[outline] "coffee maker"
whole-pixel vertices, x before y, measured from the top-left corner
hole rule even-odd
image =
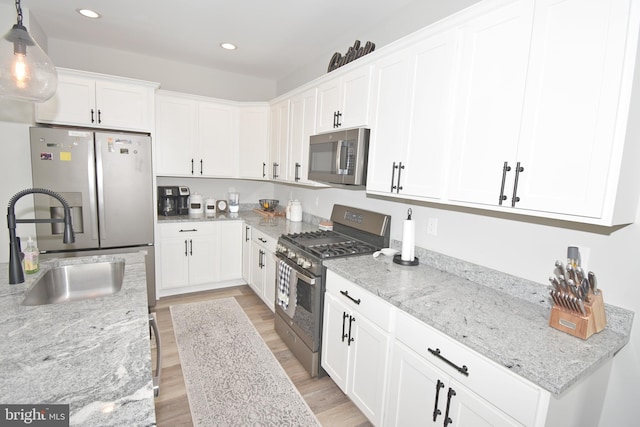
[[[158,186],[158,215],[163,216],[187,215],[189,210],[188,200],[190,193],[189,187],[184,186]]]

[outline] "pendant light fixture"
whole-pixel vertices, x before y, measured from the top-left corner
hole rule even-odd
[[[17,22],[0,40],[0,97],[25,101],[42,102],[52,97],[55,93],[57,85],[57,75],[56,70],[51,60],[31,36],[23,24],[23,18],[20,0],[16,0]]]

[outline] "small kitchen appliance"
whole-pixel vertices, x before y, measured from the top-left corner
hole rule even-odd
[[[190,191],[188,187],[184,186],[179,186],[178,188],[177,209],[178,215],[187,215],[189,210],[189,206],[188,201],[189,201]]]
[[[291,298],[288,304],[282,304],[280,290],[276,299],[275,328],[277,332],[312,377],[325,375],[320,363],[324,297],[326,282],[326,268],[323,264],[323,260],[334,258],[370,254],[389,246],[391,216],[375,212],[339,205],[334,205],[331,216],[333,223],[333,230],[319,230],[310,232],[286,234],[279,238],[276,250],[278,261],[276,280],[276,289],[288,288]]]
[[[308,180],[338,184],[362,186],[366,184],[368,151],[370,130],[365,128],[357,128],[310,136]]]

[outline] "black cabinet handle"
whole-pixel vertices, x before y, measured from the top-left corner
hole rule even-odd
[[[449,388],[447,399],[446,409],[444,422],[442,426],[446,427],[453,422],[449,415],[450,410],[451,398],[456,395],[456,391],[451,388]]]
[[[266,164],[267,163],[263,162],[263,169],[262,176],[263,178],[266,177]]]
[[[203,175],[203,161],[204,160],[200,159],[200,174]]]
[[[337,122],[337,112],[334,112],[333,119],[333,128],[337,128],[338,127]]]
[[[102,110],[98,109],[98,123],[101,124],[101,111]]]
[[[342,125],[340,121],[340,117],[343,115],[339,112],[341,111],[337,111],[336,114],[336,126],[334,127],[340,127]]]
[[[348,336],[345,332],[345,326],[346,320],[349,316],[350,317],[348,313],[344,312],[343,313],[342,332],[342,336],[341,338],[343,343],[346,340],[344,339],[348,337]]]
[[[263,268],[265,264],[264,263],[264,257],[265,253],[263,250],[259,250],[259,268],[261,269]]]
[[[394,186],[395,180],[395,170],[399,167],[397,167],[395,162],[393,162],[392,167],[391,187],[390,193],[391,192],[393,192],[396,188],[395,184]]]
[[[355,317],[351,316],[348,317],[350,317],[349,322],[348,340],[347,342],[349,347],[352,341],[353,342],[355,339],[351,336],[352,324],[356,320]]]
[[[95,123],[94,113],[95,115],[94,109],[92,109],[90,110],[91,114],[91,123]]]
[[[274,162],[273,165],[273,171],[272,176],[273,174],[273,179],[277,179],[278,178],[277,169],[279,165],[278,163]]]
[[[441,352],[439,348],[434,349],[428,348],[429,352],[449,365],[465,376],[469,376],[468,366],[464,365],[461,367],[458,366],[443,356],[442,357]]]
[[[511,206],[514,207],[516,203],[520,201],[520,198],[516,196],[517,192],[518,182],[519,178],[519,174],[525,170],[522,166],[521,168],[520,162],[517,162],[515,173],[514,189],[513,190],[512,202]]]
[[[197,229],[180,229],[179,232],[197,232]]]
[[[444,383],[442,382],[438,379],[436,386],[436,391],[434,408],[433,415],[433,422],[436,422],[437,417],[441,414],[441,412],[438,408],[439,397],[439,393],[441,388],[444,388]]]
[[[400,193],[398,192],[404,188],[401,185],[400,187],[401,177],[401,171],[406,168],[405,167],[402,163],[403,162],[399,162],[398,172],[397,189],[396,193]]]
[[[263,237],[259,237],[258,240],[263,243],[267,243],[267,240],[262,238]]]
[[[245,226],[245,241],[249,241],[250,240],[249,231],[250,231],[250,227],[249,226]]]
[[[184,241],[185,245],[185,256],[188,256],[188,244],[187,240]]]
[[[192,157],[191,162],[191,173],[193,176],[194,172],[194,160]]]
[[[297,183],[300,179],[299,172],[300,167],[301,167],[300,163],[296,162],[295,165],[295,177],[294,179]]]
[[[193,256],[193,244],[191,239],[189,239],[190,251],[189,251],[191,256]]]
[[[508,198],[505,194],[504,196],[504,190],[506,177],[507,171],[508,173],[511,169],[510,165],[508,167],[508,162],[504,161],[503,168],[501,186],[499,200],[499,205],[502,205],[502,202]]]
[[[348,291],[342,291],[341,289],[340,293],[348,298],[356,304],[358,305],[361,303],[361,299],[357,299],[357,300],[352,297],[348,294]]]

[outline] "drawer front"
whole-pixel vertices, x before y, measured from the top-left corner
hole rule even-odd
[[[396,339],[402,342],[429,362],[440,368],[457,382],[462,384],[509,415],[525,425],[535,425],[538,404],[541,397],[541,389],[497,364],[404,312],[398,310],[396,326]],[[466,365],[468,376],[458,371],[456,367],[463,369]],[[457,367],[451,365],[443,359],[446,359]],[[432,353],[439,351],[439,356]]]
[[[209,222],[177,222],[175,223],[159,224],[159,232],[162,237],[176,237],[183,236],[187,237],[190,235],[196,235],[215,234],[216,224]]]
[[[265,248],[268,252],[275,253],[276,247],[277,239],[270,236],[259,230],[254,226],[251,231],[252,240],[261,245]]]
[[[326,290],[354,310],[358,312],[385,331],[389,332],[392,318],[393,306],[375,295],[365,290],[361,287],[329,270],[327,270],[327,277]]]

